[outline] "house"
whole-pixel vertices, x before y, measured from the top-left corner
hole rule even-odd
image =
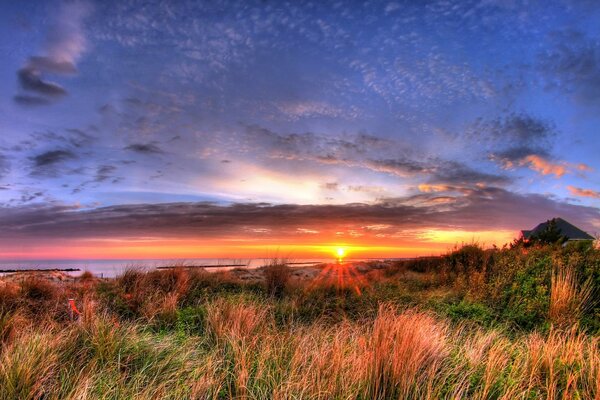
[[[577,241],[593,241],[595,238],[562,218],[554,218],[543,223],[541,223],[531,230],[522,230],[521,233],[524,240],[527,241],[533,238],[550,237],[553,235],[557,236],[557,239],[562,239],[566,242]]]

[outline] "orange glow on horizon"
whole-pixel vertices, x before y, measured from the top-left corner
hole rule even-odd
[[[282,257],[290,259],[311,258],[345,258],[351,253],[353,258],[390,258],[438,255],[446,252],[457,244],[477,242],[488,248],[493,244],[501,246],[512,241],[517,232],[509,231],[487,231],[471,232],[467,231],[430,229],[423,231],[416,231],[402,237],[390,237],[368,236],[346,237],[344,242],[331,242],[325,235],[317,234],[299,236],[293,240],[277,240],[273,238],[249,238],[245,236],[215,239],[140,238],[134,239],[71,239],[18,242],[0,244],[0,259],[41,259],[143,259],[208,258],[265,258]]]

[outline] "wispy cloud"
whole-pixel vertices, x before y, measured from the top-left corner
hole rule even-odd
[[[148,155],[155,154],[160,154],[164,152],[157,144],[153,143],[134,143],[127,146],[123,149],[142,154]]]
[[[18,94],[13,99],[18,103],[24,105],[42,105],[50,103],[52,99],[65,95],[67,91],[61,84],[47,80],[44,75],[51,74],[73,74],[77,72],[76,63],[86,49],[87,44],[83,25],[85,18],[91,13],[92,7],[86,0],[66,1],[61,2],[52,23],[48,30],[45,44],[43,48],[43,55],[32,56],[17,73],[19,84],[26,94]]]
[[[597,38],[592,38],[578,30],[569,29],[553,32],[550,36],[551,48],[541,53],[538,59],[538,66],[546,78],[549,88],[557,88],[572,96],[584,106],[592,105],[596,108],[600,101],[600,48]]]
[[[591,189],[586,189],[573,186],[569,185],[567,188],[573,195],[581,197],[587,197],[591,198],[600,199],[600,191],[596,191]]]

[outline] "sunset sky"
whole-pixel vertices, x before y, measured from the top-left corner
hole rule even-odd
[[[464,241],[503,245],[520,231],[559,215],[592,234],[600,233],[600,3],[594,0],[463,0],[367,2],[323,1],[119,1],[0,1],[0,259],[205,257],[332,256],[336,247],[346,246],[349,256],[392,257],[438,254]]]

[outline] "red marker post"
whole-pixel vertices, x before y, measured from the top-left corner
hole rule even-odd
[[[79,317],[81,314],[79,310],[78,310],[76,306],[75,301],[73,298],[69,298],[71,299],[68,299],[69,311],[71,321],[73,321],[75,316],[76,315],[79,319]]]

